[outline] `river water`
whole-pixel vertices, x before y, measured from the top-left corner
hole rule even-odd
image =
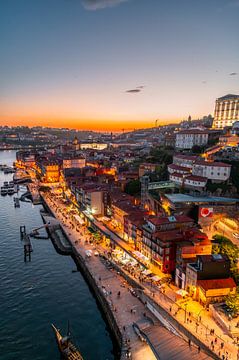
[[[13,208],[13,196],[0,196],[0,360],[52,360],[60,358],[53,331],[50,326],[52,322],[65,333],[68,319],[70,321],[73,340],[79,348],[85,360],[113,360],[113,347],[109,332],[98,308],[96,302],[80,272],[71,273],[76,267],[71,257],[63,256],[57,254],[50,240],[32,240],[33,248],[32,261],[24,264],[23,251],[23,246],[20,240],[19,225],[26,225],[28,231],[43,224],[39,213],[41,206],[34,206],[30,203],[21,203],[21,208]],[[15,159],[15,151],[0,151],[0,164],[11,164]],[[13,174],[5,175],[0,171],[0,185],[6,180],[10,181]]]

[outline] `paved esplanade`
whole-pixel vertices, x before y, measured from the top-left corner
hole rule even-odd
[[[152,344],[159,353],[160,359],[170,360],[175,358],[173,354],[169,356],[171,349],[171,340],[179,341],[182,349],[182,356],[177,355],[177,359],[185,360],[185,354],[188,354],[188,359],[193,354],[200,359],[210,359],[207,355],[198,352],[197,348],[193,346],[189,347],[185,341],[175,335],[171,334],[168,330],[164,329],[164,341],[160,336],[162,326],[152,326],[152,323],[147,319],[150,318],[156,321],[156,318],[149,312],[138,298],[132,295],[129,290],[129,286],[123,277],[116,272],[107,268],[101,258],[97,256],[86,258],[85,250],[92,250],[92,245],[84,241],[90,239],[90,235],[87,235],[87,231],[80,230],[80,233],[72,229],[68,223],[64,209],[61,210],[62,204],[57,199],[53,199],[47,196],[43,195],[46,201],[54,214],[61,222],[64,229],[68,235],[72,244],[80,255],[87,259],[87,266],[94,278],[98,286],[102,288],[107,300],[110,305],[124,339],[128,340],[133,359],[139,360],[143,359],[152,360],[156,358],[148,344],[141,341],[135,332],[132,326],[133,322],[137,324],[146,331],[157,334],[157,343]],[[166,345],[165,340],[168,334],[168,344]],[[155,345],[162,344],[157,348]],[[120,297],[118,294],[120,291]]]

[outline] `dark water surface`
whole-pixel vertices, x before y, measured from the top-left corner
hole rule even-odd
[[[69,318],[76,345],[78,345],[85,360],[113,359],[112,351],[113,345],[104,321],[93,297],[80,273],[71,273],[76,267],[71,257],[63,256],[57,254],[50,240],[32,240],[33,247],[32,262],[24,263],[23,254],[23,247],[20,240],[19,229],[20,225],[26,225],[29,231],[35,227],[41,226],[42,222],[39,211],[41,206],[34,206],[30,203],[21,203],[21,208],[13,208],[13,196],[0,196],[0,360],[50,360],[59,359],[59,354],[50,324],[54,323],[65,332]],[[15,157],[15,151],[0,151],[0,164],[6,163],[11,165]],[[12,179],[12,174],[5,175],[0,171],[0,185],[3,181]]]

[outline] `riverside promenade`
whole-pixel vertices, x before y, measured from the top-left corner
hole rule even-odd
[[[156,359],[152,351],[147,343],[141,341],[131,325],[135,322],[142,324],[148,322],[147,317],[152,317],[150,313],[138,299],[132,295],[129,290],[129,286],[121,276],[115,272],[109,270],[101,260],[99,256],[86,257],[86,250],[92,250],[92,246],[88,244],[84,244],[85,237],[79,233],[72,230],[66,222],[65,217],[58,211],[56,206],[49,196],[43,195],[44,200],[54,216],[61,222],[61,225],[76,252],[80,257],[85,263],[95,283],[102,293],[108,304],[117,325],[118,325],[118,329],[114,329],[116,333],[120,330],[121,344],[122,342],[121,355],[121,359],[125,359],[129,358],[127,354],[131,353],[131,357],[136,360],[144,360],[142,359],[152,360]],[[120,297],[118,294],[120,291]]]
[[[84,231],[77,229],[72,229],[67,220],[67,216],[59,206],[58,202],[48,195],[44,194],[42,196],[45,203],[52,213],[61,223],[63,229],[71,242],[74,252],[80,263],[84,273],[88,274],[87,278],[90,284],[94,288],[96,295],[100,292],[104,299],[103,308],[108,321],[113,326],[112,330],[115,334],[119,345],[121,349],[121,359],[126,359],[130,358],[138,360],[143,359],[151,360],[156,359],[189,359],[193,358],[204,359],[210,359],[210,357],[201,351],[200,354],[197,347],[193,345],[189,347],[187,342],[180,336],[173,335],[175,342],[179,344],[183,350],[181,356],[175,347],[175,355],[169,357],[167,354],[172,350],[169,344],[168,349],[164,347],[164,354],[160,353],[161,344],[160,342],[160,330],[162,326],[154,316],[137,297],[132,294],[130,285],[121,274],[120,272],[116,271],[107,265],[107,261],[98,256],[94,256],[95,249],[87,240],[87,235]],[[151,349],[154,344],[151,347],[137,335],[132,325],[134,324],[143,330],[152,328],[151,329],[159,334],[158,338],[159,349],[155,354]],[[86,254],[87,250],[92,250],[92,256],[87,258]],[[172,333],[166,330],[167,337],[172,339]],[[104,306],[104,302],[108,305]]]

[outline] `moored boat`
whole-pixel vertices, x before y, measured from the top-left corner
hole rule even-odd
[[[10,167],[6,167],[4,170],[4,174],[8,174],[13,173],[16,171],[14,169]]]
[[[70,337],[69,326],[68,327],[68,331],[66,336],[64,337],[63,337],[58,329],[52,324],[53,325],[51,325],[54,331],[59,350],[63,359],[72,360],[83,360],[83,358],[79,351],[72,342]]]
[[[8,191],[8,189],[4,186],[2,186],[1,189],[1,194],[2,196],[7,195]]]
[[[8,187],[7,191],[8,195],[13,195],[15,192],[14,187]]]
[[[7,168],[7,165],[5,164],[0,164],[0,170],[3,171]]]

